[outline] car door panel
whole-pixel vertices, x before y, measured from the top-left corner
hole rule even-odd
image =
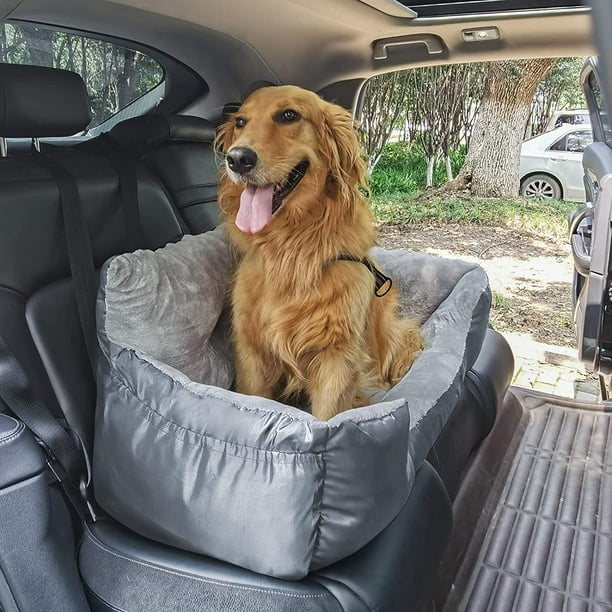
[[[598,93],[596,60],[589,60],[583,70],[582,81],[594,128],[595,141],[585,149],[582,160],[585,191],[587,203],[575,212],[570,221],[570,240],[575,268],[574,291],[574,316],[579,358],[591,369],[609,381],[612,374],[612,155],[612,149],[606,141],[606,132],[602,124],[602,117],[608,118],[602,107],[602,98]]]

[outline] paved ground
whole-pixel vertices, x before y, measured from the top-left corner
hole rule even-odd
[[[583,365],[577,358],[575,349],[538,343],[534,341],[526,334],[503,333],[512,348],[515,358],[515,371],[513,384],[554,394],[577,399],[599,401],[601,397],[597,377],[587,371]]]

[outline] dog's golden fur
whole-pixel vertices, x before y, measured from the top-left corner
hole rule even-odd
[[[225,154],[246,149],[256,152],[258,162],[249,172],[237,173],[226,167],[220,180],[220,206],[226,218],[231,239],[240,255],[233,288],[233,336],[237,368],[236,389],[244,393],[279,399],[305,393],[314,416],[325,420],[344,410],[367,403],[364,388],[392,384],[407,371],[422,346],[421,336],[416,323],[399,317],[395,288],[382,298],[374,296],[375,278],[363,263],[337,259],[341,253],[364,259],[376,240],[370,208],[356,185],[366,185],[365,168],[350,112],[296,86],[267,87],[254,92],[218,131],[217,148]],[[255,188],[284,184],[291,170],[304,160],[310,163],[299,183],[283,200],[282,204],[261,230],[242,231],[235,225],[242,194],[248,181]]]

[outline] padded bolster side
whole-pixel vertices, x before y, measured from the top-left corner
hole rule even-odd
[[[20,138],[35,137],[70,136],[85,129],[91,121],[91,115],[87,90],[81,77],[74,72],[44,67],[0,64],[0,136]]]
[[[448,544],[452,527],[452,511],[450,501],[438,475],[428,463],[424,462],[418,471],[410,497],[396,518],[374,539],[360,550],[345,559],[311,574],[311,578],[327,588],[336,598],[346,612],[369,612],[373,610],[389,612],[419,612],[429,608],[424,605],[432,598],[436,571]]]
[[[461,481],[461,476],[471,452],[488,433],[493,425],[504,395],[511,381],[514,367],[514,359],[510,348],[504,337],[492,329],[488,327],[479,355],[471,369],[466,373],[461,396],[427,458],[442,478],[451,499],[455,497]]]
[[[120,146],[136,154],[143,152],[147,149],[168,141],[197,142],[213,143],[215,135],[215,129],[212,123],[200,117],[181,115],[167,115],[150,114],[136,117],[120,122],[107,135]]]
[[[506,339],[498,332],[489,328],[477,359],[471,369],[473,382],[481,391],[485,405],[495,406],[495,410],[490,414],[486,424],[484,434],[489,432],[495,420],[496,410],[501,404],[504,396],[511,382],[514,371],[514,357],[511,349]]]
[[[25,480],[41,472],[45,465],[44,455],[31,432],[27,430],[23,423],[7,415],[0,414],[0,467],[0,489]]]

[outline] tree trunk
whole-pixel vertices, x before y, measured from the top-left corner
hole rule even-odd
[[[446,153],[445,158],[446,176],[449,181],[453,179],[453,174],[451,160],[450,156]]]
[[[119,109],[123,108],[135,98],[134,92],[136,85],[135,81],[136,73],[135,67],[136,59],[136,52],[130,49],[125,48],[123,51],[123,69],[117,76],[118,104]]]
[[[514,197],[518,195],[519,185],[519,169],[520,149],[534,94],[538,85],[553,65],[555,59],[544,58],[540,59],[493,62],[489,64],[486,75],[483,98],[479,113],[475,123],[466,160],[456,180],[458,184],[470,184],[472,195],[484,197]]]
[[[436,159],[436,156],[427,156],[427,161],[426,187],[431,188],[433,185],[433,177]]]
[[[38,66],[53,67],[54,54],[53,53],[53,32],[44,28],[40,28],[24,24],[20,24],[20,28],[23,35],[29,54],[31,63]]]

